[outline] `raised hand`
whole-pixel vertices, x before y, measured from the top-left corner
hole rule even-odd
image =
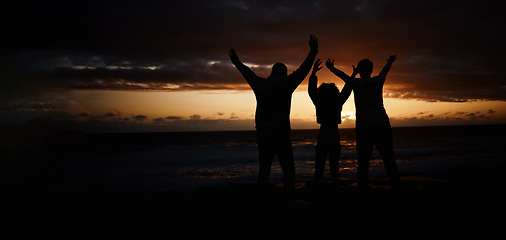
[[[321,61],[322,60],[318,59],[314,62],[312,73],[312,75],[313,75],[317,74],[315,73],[322,69],[322,67],[320,67]]]
[[[234,49],[230,49],[228,53],[229,56],[233,64],[234,63],[239,62],[239,58]]]
[[[386,60],[389,61],[394,62],[396,59],[397,58],[396,55],[392,55]]]
[[[327,59],[326,64],[327,68],[330,68],[328,69],[334,68],[334,60]]]
[[[311,49],[311,51],[319,52],[318,51],[318,40],[316,36],[314,35],[310,35],[309,45]]]
[[[356,76],[359,72],[359,69],[357,68],[353,65],[352,66],[353,70],[352,77]]]

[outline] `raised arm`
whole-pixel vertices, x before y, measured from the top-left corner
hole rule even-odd
[[[345,103],[349,97],[353,89],[353,85],[355,80],[355,78],[358,73],[358,69],[353,65],[352,64],[353,70],[353,72],[351,76],[345,83],[345,84],[339,96],[339,100],[341,104],[341,105]]]
[[[239,58],[234,49],[230,49],[228,54],[231,60],[231,61],[234,65],[240,72],[244,77],[250,86],[253,87],[255,78],[257,78],[257,75],[248,67],[242,63],[239,59]]]
[[[388,73],[392,65],[392,64],[396,59],[397,58],[396,55],[391,55],[387,60],[387,62],[385,66],[384,66],[382,70],[379,74],[378,77],[384,81],[386,78],[387,73]]]
[[[334,67],[334,60],[327,59],[329,60],[326,61],[326,65],[329,70],[344,81],[346,83],[350,77],[342,71]]]
[[[318,79],[316,75],[317,72],[323,68],[321,67],[320,66],[321,62],[319,58],[318,60],[315,61],[312,72],[309,78],[308,91],[309,96],[314,104],[316,105],[317,101],[317,83]]]
[[[291,81],[291,84],[294,84],[295,88],[302,82],[309,72],[310,71],[316,56],[318,52],[318,41],[316,36],[314,35],[310,35],[309,45],[310,47],[310,51],[307,56],[305,60],[302,63],[299,68],[288,76],[289,81]]]

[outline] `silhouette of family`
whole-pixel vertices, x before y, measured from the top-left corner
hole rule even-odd
[[[292,194],[295,186],[295,171],[293,153],[290,132],[290,114],[292,94],[313,68],[309,79],[308,94],[316,109],[317,122],[320,126],[315,152],[315,160],[314,183],[320,183],[324,172],[326,162],[328,158],[330,172],[333,182],[339,182],[339,164],[341,148],[338,125],[341,124],[341,115],[342,107],[353,90],[356,112],[356,143],[358,163],[357,172],[359,188],[366,191],[368,187],[368,173],[374,144],[384,164],[392,190],[398,188],[399,182],[399,173],[394,157],[392,131],[388,116],[383,105],[382,93],[387,74],[396,58],[395,54],[390,56],[382,70],[377,76],[371,77],[373,69],[373,63],[367,59],[360,60],[355,68],[352,64],[353,72],[350,77],[342,71],[334,67],[334,61],[329,59],[324,63],[330,71],[345,82],[341,93],[334,83],[323,83],[317,88],[318,79],[316,73],[322,69],[320,58],[315,61],[318,50],[318,39],[312,34],[309,41],[310,50],[307,56],[297,70],[288,75],[286,65],[282,63],[274,63],[271,74],[266,78],[257,76],[251,69],[241,62],[234,49],[229,50],[230,59],[243,76],[255,94],[257,104],[256,107],[255,120],[259,158],[258,184],[261,189],[267,186],[273,160],[276,155],[283,172],[284,188],[287,194]],[[354,78],[359,74],[361,78]]]

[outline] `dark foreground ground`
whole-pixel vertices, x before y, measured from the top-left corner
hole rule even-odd
[[[30,236],[39,239],[119,239],[123,238],[150,239],[182,237],[224,237],[245,238],[273,236],[294,237],[323,237],[327,236],[346,237],[391,237],[401,238],[444,236],[450,237],[463,236],[492,236],[502,231],[504,220],[504,186],[494,178],[466,178],[475,175],[476,169],[461,170],[458,174],[449,172],[446,179],[409,176],[402,178],[403,189],[395,194],[391,192],[384,179],[372,179],[370,191],[365,194],[358,191],[355,180],[345,179],[338,186],[325,181],[318,189],[309,183],[298,183],[294,205],[287,202],[280,185],[273,185],[267,196],[261,197],[254,185],[232,185],[224,187],[204,187],[192,193],[170,191],[160,194],[120,194],[108,193],[106,189],[89,192],[57,189],[40,191],[18,190],[11,189],[5,198],[3,218],[8,221],[4,226],[18,237]]]
[[[0,147],[2,158],[0,172],[2,235],[7,239],[149,239],[230,237],[237,239],[266,237],[329,238],[386,237],[398,239],[476,237],[484,239],[503,235],[505,222],[505,177],[506,161],[501,161],[502,151],[494,150],[498,157],[491,158],[485,151],[479,165],[461,165],[450,170],[430,173],[407,172],[401,179],[404,187],[397,193],[392,193],[384,179],[371,179],[371,187],[367,193],[358,191],[355,179],[343,179],[338,186],[325,182],[318,188],[309,183],[299,181],[295,195],[295,203],[288,203],[280,185],[272,185],[267,195],[259,195],[254,184],[219,186],[206,186],[192,192],[169,191],[157,194],[128,194],[118,193],[106,186],[99,186],[83,189],[77,186],[65,185],[65,177],[49,171],[44,166],[77,151],[85,156],[127,150],[138,143],[128,145],[127,139],[113,149],[102,142],[111,142],[106,139],[99,141],[80,140],[78,133],[48,133],[37,129],[16,129],[8,125],[3,131]],[[494,126],[494,135],[499,143],[505,134],[496,134],[498,128]]]

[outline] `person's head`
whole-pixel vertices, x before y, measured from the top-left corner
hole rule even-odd
[[[287,68],[285,64],[278,62],[279,63],[275,63],[272,68],[272,71],[269,77],[283,77],[287,76]]]
[[[334,83],[323,83],[318,87],[317,92],[318,96],[324,98],[336,96],[340,93],[339,90]]]
[[[357,67],[361,77],[370,77],[371,73],[372,75],[373,67],[373,62],[366,58],[358,62]]]

